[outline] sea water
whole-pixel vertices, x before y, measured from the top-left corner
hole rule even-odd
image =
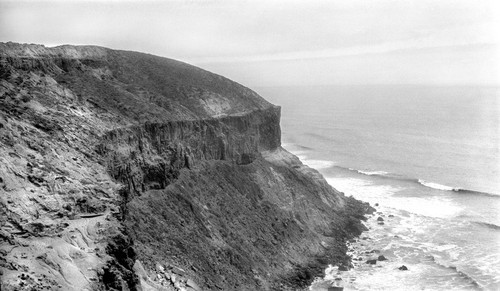
[[[348,271],[339,271],[335,265],[325,271],[326,276],[314,282],[310,290],[325,290],[331,285],[342,286],[347,290],[500,290],[500,89],[495,87],[407,86],[318,86],[314,87],[290,87],[256,88],[260,94],[275,104],[282,106],[281,122],[283,147],[297,155],[306,164],[320,171],[332,186],[348,195],[368,202],[378,210],[365,224],[370,229],[349,245],[354,267]],[[366,264],[366,259],[383,254],[387,259],[374,265]],[[403,264],[407,267],[406,271],[398,270]]]

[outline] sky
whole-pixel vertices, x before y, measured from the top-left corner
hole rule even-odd
[[[500,6],[499,1],[463,0],[351,0],[347,1],[325,0],[299,1],[295,0],[239,1],[201,0],[134,1],[100,0],[80,1],[76,0],[52,1],[0,0],[0,42],[37,43],[52,46],[64,44],[90,44],[119,49],[139,51],[184,61],[230,78],[250,87],[279,86],[394,84],[500,85]]]

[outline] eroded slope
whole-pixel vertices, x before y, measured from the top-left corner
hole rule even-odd
[[[1,226],[0,261],[2,289],[10,289],[115,290],[193,290],[201,289],[246,290],[296,288],[304,286],[327,264],[346,264],[344,240],[362,231],[361,220],[367,206],[332,189],[317,172],[302,165],[299,160],[280,148],[279,108],[270,104],[252,91],[225,78],[177,61],[134,52],[117,51],[91,46],[46,48],[41,45],[0,44],[0,196]]]

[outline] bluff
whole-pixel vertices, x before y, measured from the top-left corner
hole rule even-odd
[[[269,103],[253,91],[223,77],[178,61],[136,52],[114,50],[93,46],[62,46],[51,48],[33,44],[0,43],[0,280],[2,290],[282,290],[304,288],[329,264],[349,266],[345,243],[364,229],[361,221],[370,207],[333,189],[318,172],[302,164],[299,159],[280,147],[280,108]]]

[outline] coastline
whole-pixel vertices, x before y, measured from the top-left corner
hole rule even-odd
[[[459,220],[449,220],[458,208],[435,199],[421,201],[418,205],[437,204],[432,208],[424,207],[421,211],[413,212],[414,207],[407,207],[418,201],[418,197],[409,199],[395,193],[402,190],[401,186],[388,187],[385,180],[381,180],[381,184],[368,181],[361,183],[361,179],[374,177],[360,173],[356,176],[335,177],[329,168],[337,165],[327,160],[309,160],[307,151],[312,149],[293,151],[294,147],[286,144],[286,136],[284,145],[301,158],[304,164],[314,167],[321,172],[332,186],[347,196],[352,195],[358,199],[369,202],[376,210],[363,223],[367,229],[359,237],[349,240],[347,252],[352,268],[345,269],[333,264],[324,270],[323,274],[312,283],[309,290],[316,291],[323,291],[334,285],[345,290],[419,290],[423,288],[431,290],[451,289],[456,290],[495,290],[495,269],[487,268],[495,262],[484,262],[484,269],[476,269],[482,262],[476,258],[475,262],[459,260],[459,256],[463,256],[459,242],[461,233],[472,230],[480,235],[490,228],[492,238],[497,232],[496,226],[490,224]],[[422,191],[440,191],[439,195],[469,195],[443,189],[434,189],[422,188]],[[498,197],[479,195],[481,199]],[[401,201],[408,201],[409,205],[401,204]],[[456,234],[450,236],[448,229]]]
[[[490,288],[486,288],[469,275],[454,267],[440,261],[440,257],[436,255],[430,255],[422,256],[421,250],[409,244],[404,232],[394,230],[401,227],[407,217],[400,216],[393,210],[381,207],[371,215],[365,223],[368,230],[358,237],[348,242],[348,253],[353,267],[347,270],[332,266],[326,269],[323,277],[316,280],[311,284],[310,291],[323,291],[328,290],[327,286],[337,286],[349,290],[421,290],[425,281],[425,289],[434,290],[495,290]],[[458,276],[462,283],[453,285],[446,279],[450,276]],[[443,245],[442,250],[452,248],[452,245]]]
[[[357,284],[360,278],[362,280],[361,272],[368,272],[372,274],[381,270],[383,267],[393,271],[393,274],[384,273],[380,275],[386,279],[391,276],[395,277],[402,272],[408,271],[412,268],[408,262],[400,260],[384,246],[379,242],[375,242],[382,237],[381,232],[383,233],[398,223],[398,218],[392,214],[384,214],[376,205],[374,212],[368,215],[367,219],[364,223],[367,230],[357,237],[351,239],[346,243],[347,247],[347,256],[349,259],[349,268],[344,268],[333,265],[324,270],[324,276],[315,280],[311,285],[309,290],[314,291],[321,291],[328,290],[329,286],[343,288],[343,290],[364,290],[364,288],[370,288],[370,290],[398,290],[392,285],[386,285],[385,287],[375,280],[369,285],[364,285],[360,288]],[[395,236],[388,240],[399,238]]]

